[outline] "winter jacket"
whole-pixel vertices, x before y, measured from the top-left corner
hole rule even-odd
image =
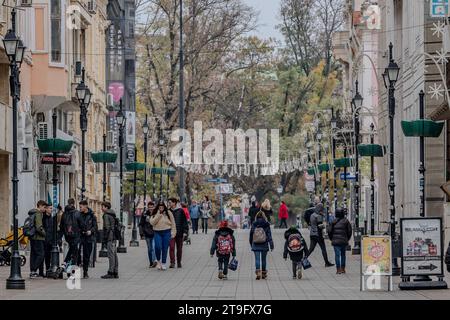
[[[309,254],[309,250],[306,242],[304,238],[299,230],[295,228],[290,228],[292,229],[288,229],[284,234],[285,240],[283,255],[283,259],[287,259],[288,253],[291,260],[291,261],[295,261],[298,262],[302,260],[304,256],[308,256]],[[298,252],[290,252],[288,249],[288,242],[289,236],[293,235],[291,234],[297,234],[301,237],[302,241],[303,250],[302,250]]]
[[[190,216],[188,208],[182,208],[183,211],[185,215],[187,220],[189,221],[190,220]]]
[[[53,237],[54,233],[53,228],[53,218],[51,215],[43,214],[43,216],[42,221],[45,232],[45,242],[48,243],[53,243]]]
[[[66,206],[63,215],[62,214],[60,225],[60,229],[63,234],[65,238],[68,242],[74,239],[76,239],[75,240],[80,238],[80,223],[81,225],[80,216],[80,212],[77,210],[72,206]],[[72,224],[72,235],[67,234],[67,228],[70,223],[71,220]]]
[[[280,220],[283,219],[288,219],[289,215],[288,214],[288,209],[286,205],[287,204],[282,203],[279,209],[279,213],[278,216]]]
[[[154,232],[153,227],[150,222],[151,212],[149,211],[147,211],[142,217],[139,224],[139,230],[141,237],[150,238],[150,239],[154,237]]]
[[[43,223],[43,214],[41,211],[37,210],[32,210],[28,213],[30,216],[35,213],[35,218],[34,225],[35,223],[36,232],[34,236],[33,235],[32,240],[41,241],[45,241],[46,239],[46,234],[45,229]]]
[[[116,220],[116,215],[114,211],[115,210],[109,209],[104,212],[103,217],[103,241],[104,243],[109,242],[116,240],[115,237],[114,232]]]
[[[313,213],[311,216],[310,221],[310,236],[323,236],[323,230],[325,227],[324,223],[324,219],[323,215],[317,213]]]
[[[255,206],[251,206],[253,207],[250,207],[248,217],[249,215],[250,221],[250,222],[252,225],[255,220],[255,218],[256,214],[261,210],[257,207]]]
[[[199,219],[200,217],[200,209],[199,205],[195,204],[197,205],[191,205],[191,208],[190,206],[189,211],[191,219]]]
[[[206,202],[205,201],[201,203],[200,208],[201,217],[204,219],[210,218],[211,216],[211,214],[212,206],[210,201]]]
[[[87,213],[84,213],[80,212],[80,232],[81,238],[82,240],[91,242],[95,241],[96,237],[96,233],[98,229],[97,222],[97,220],[92,210],[89,208]],[[90,235],[86,235],[89,230],[91,233]]]
[[[348,245],[348,243],[352,236],[352,227],[350,223],[347,218],[343,217],[345,218],[338,218],[337,220],[333,221],[329,228],[328,233],[329,238],[332,242],[333,247],[334,246],[344,246]]]
[[[234,232],[231,228],[227,227],[225,228],[219,228],[215,233],[212,243],[210,251],[210,253],[211,257],[215,251],[218,258],[221,255],[217,252],[218,246],[218,242],[219,236],[224,236],[231,235],[233,248],[231,253],[234,258],[236,255],[236,248],[235,241]]]
[[[272,218],[271,218],[273,215],[273,210],[271,209],[267,209],[269,210],[262,208],[261,209],[261,210],[265,215],[269,223],[271,222]]]
[[[177,236],[181,236],[184,234],[188,234],[189,230],[188,220],[187,219],[184,211],[183,208],[178,208],[174,209],[170,209],[173,215],[176,227],[176,232]]]
[[[260,217],[256,219],[256,220],[252,225],[250,232],[249,241],[252,249],[250,250],[255,251],[268,251],[270,245],[270,249],[273,250],[274,248],[274,244],[272,238],[270,226],[269,222],[267,221],[263,218]],[[257,228],[259,227],[263,228],[266,234],[266,242],[261,244],[259,244],[253,243],[253,235],[256,228]]]
[[[171,230],[171,238],[175,237],[177,232],[176,225],[176,221],[175,223],[174,217],[171,211],[169,211],[166,213],[162,214],[158,211],[156,214],[151,216],[150,218],[150,222],[153,227],[154,232],[155,231],[160,231]],[[183,215],[184,217],[184,212]]]

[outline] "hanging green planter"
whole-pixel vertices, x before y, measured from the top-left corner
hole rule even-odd
[[[146,166],[146,164],[145,163],[133,162],[131,163],[126,163],[125,166],[126,170],[129,171],[135,171],[145,170]]]
[[[402,121],[401,124],[403,132],[406,137],[439,137],[442,131],[444,126],[444,122],[436,122],[431,120],[423,119],[424,120],[406,121]]]
[[[314,168],[311,168],[307,169],[308,176],[309,175],[314,175],[315,173],[315,169]]]
[[[151,171],[152,174],[162,174],[164,175],[168,174],[170,176],[174,176],[176,174],[176,170],[174,168],[170,167],[168,168],[152,168]]]
[[[326,164],[320,164],[318,165],[318,169],[320,173],[324,172],[328,172],[330,171],[330,167],[328,163],[324,163]]]
[[[115,163],[117,159],[118,154],[117,153],[107,152],[98,152],[96,153],[92,153],[91,156],[94,163]]]
[[[384,151],[382,146],[377,144],[362,144],[358,145],[358,152],[360,156],[365,157],[383,157],[384,155]]]
[[[42,153],[69,153],[73,145],[73,141],[58,139],[46,139],[44,140],[37,140],[37,144],[39,149]]]
[[[352,165],[352,159],[350,158],[339,158],[334,160],[334,165],[339,168],[351,167]]]

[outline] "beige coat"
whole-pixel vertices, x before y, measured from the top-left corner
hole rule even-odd
[[[162,214],[158,211],[157,215],[152,215],[150,218],[150,223],[153,227],[153,231],[158,231],[171,230],[171,238],[174,238],[176,235],[176,224],[173,215],[169,210],[168,213],[168,217],[166,214]]]

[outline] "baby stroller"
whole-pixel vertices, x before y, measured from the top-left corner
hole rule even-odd
[[[10,231],[6,237],[0,239],[0,266],[6,265],[10,266],[11,262],[13,242],[13,231]],[[23,228],[19,228],[18,233],[19,249],[23,250],[27,246],[28,242],[28,238],[23,234]],[[26,258],[24,254],[21,254],[21,266],[24,266],[26,263]]]
[[[191,221],[188,222],[189,227],[186,235],[183,240],[185,245],[191,245],[191,240],[189,236],[189,231],[191,227]]]

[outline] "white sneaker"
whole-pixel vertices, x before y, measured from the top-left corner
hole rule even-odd
[[[168,265],[164,264],[163,263],[162,268],[161,270],[166,271],[167,270],[167,266]]]
[[[162,270],[162,266],[160,261],[157,261],[157,266],[155,267],[159,270]]]
[[[299,267],[297,271],[297,277],[298,279],[302,279],[303,275],[303,271],[301,267]]]

